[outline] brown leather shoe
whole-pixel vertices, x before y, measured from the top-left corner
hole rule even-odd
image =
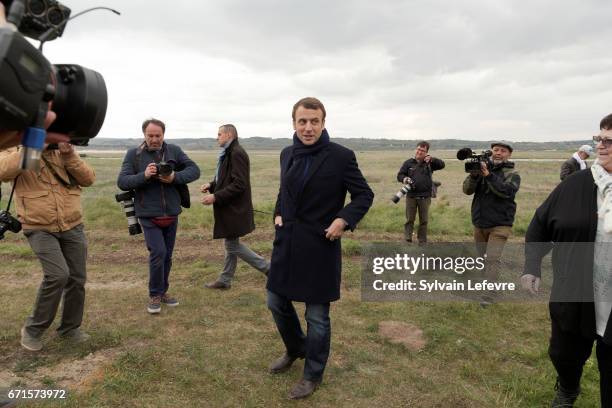
[[[220,290],[230,289],[232,285],[228,284],[227,284],[217,280],[218,281],[216,281],[206,284],[205,285],[206,288],[215,289],[222,289]]]
[[[295,357],[289,356],[286,352],[282,357],[273,362],[269,369],[271,374],[278,374],[287,371],[298,358],[305,358],[302,356]]]
[[[316,390],[320,383],[320,381],[313,381],[302,379],[296,383],[293,387],[289,393],[288,397],[291,399],[298,399],[305,398],[309,396]]]

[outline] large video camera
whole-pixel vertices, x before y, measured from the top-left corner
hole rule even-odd
[[[492,150],[485,150],[480,154],[476,154],[469,148],[461,148],[457,153],[457,159],[462,160],[467,160],[465,163],[465,172],[469,173],[476,172],[481,172],[481,163],[485,163],[490,170],[494,164],[490,158],[492,155]]]
[[[37,168],[46,135],[44,123],[49,107],[58,115],[48,131],[66,134],[70,137],[70,143],[82,146],[87,145],[89,140],[97,135],[104,121],[107,105],[107,92],[103,76],[97,72],[75,64],[53,65],[45,58],[40,50],[43,43],[61,36],[69,18],[71,10],[55,0],[0,0],[5,5],[7,25],[0,27],[0,130],[25,130],[22,143],[25,148],[22,157],[21,168]],[[38,50],[25,39],[24,35],[41,42],[41,46]]]

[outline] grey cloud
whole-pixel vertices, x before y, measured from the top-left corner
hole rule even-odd
[[[55,47],[63,47],[62,42],[96,40],[96,44],[113,39],[104,49],[111,61],[114,48],[131,47],[145,49],[152,55],[126,54],[121,68],[112,68],[113,79],[119,83],[126,78],[170,81],[164,85],[167,96],[176,87],[176,106],[185,105],[180,116],[182,131],[198,134],[197,122],[214,123],[233,114],[254,125],[253,129],[276,128],[278,121],[286,122],[286,107],[303,94],[318,95],[337,109],[336,115],[348,135],[367,128],[368,136],[389,136],[444,137],[458,136],[490,138],[491,131],[510,139],[518,137],[576,137],[607,112],[611,94],[607,90],[612,79],[612,60],[609,56],[612,4],[608,1],[494,0],[332,1],[314,0],[307,2],[273,0],[177,1],[106,0],[107,5],[123,11],[120,18],[101,13],[88,15],[71,23]],[[221,84],[211,87],[215,70],[206,63],[231,64],[237,80],[224,76]],[[99,4],[91,0],[66,1],[74,10]],[[135,94],[133,104],[151,103],[151,96]],[[380,126],[358,126],[357,121],[384,121]],[[158,75],[144,76],[134,70],[147,68]],[[186,60],[203,64],[198,67],[185,67]],[[401,123],[402,132],[395,131],[393,123]],[[196,54],[204,59],[184,58]],[[193,75],[190,82],[181,77]]]

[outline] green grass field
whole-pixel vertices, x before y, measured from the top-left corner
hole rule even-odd
[[[357,230],[343,239],[344,253],[342,299],[332,305],[332,349],[323,385],[308,401],[290,403],[285,397],[292,384],[300,378],[303,364],[300,360],[288,373],[274,376],[267,373],[268,364],[283,353],[283,347],[265,303],[265,277],[240,262],[231,291],[204,290],[203,284],[217,278],[223,259],[223,242],[212,240],[212,209],[199,204],[199,186],[210,179],[216,164],[216,152],[198,152],[189,154],[201,166],[203,177],[191,185],[193,207],[181,215],[170,288],[182,305],[153,317],[146,313],[148,268],[143,236],[129,237],[125,217],[114,199],[116,177],[123,155],[91,152],[86,159],[96,168],[97,183],[84,191],[83,202],[89,247],[88,281],[84,329],[93,336],[90,343],[76,346],[62,343],[54,333],[57,321],[44,337],[45,349],[36,355],[20,349],[19,331],[32,306],[41,275],[40,265],[22,235],[9,234],[0,244],[0,302],[3,313],[0,322],[0,389],[68,389],[66,401],[39,402],[39,406],[98,407],[283,407],[287,405],[329,407],[543,407],[551,402],[555,374],[547,355],[549,322],[546,304],[498,304],[483,310],[477,303],[426,303],[420,302],[368,303],[360,301],[361,270],[360,245],[372,241],[401,242],[404,219],[404,204],[392,205],[390,198],[400,187],[395,178],[400,165],[412,152],[357,152],[359,164],[376,195],[374,205]],[[462,194],[463,164],[452,158],[455,152],[431,152],[447,160],[447,167],[433,178],[443,183],[431,208],[430,241],[471,241],[470,198]],[[251,157],[253,198],[258,229],[243,240],[254,249],[269,258],[273,234],[271,213],[278,188],[278,152],[252,152]],[[516,165],[522,177],[513,241],[521,241],[535,209],[558,182],[559,161],[519,161]],[[427,345],[415,353],[380,336],[377,325],[385,320],[410,323],[423,330]],[[599,384],[596,363],[591,359],[586,366],[577,407],[599,406]],[[516,158],[564,159],[571,152],[517,153]]]

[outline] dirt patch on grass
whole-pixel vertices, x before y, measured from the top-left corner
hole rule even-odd
[[[68,390],[72,392],[83,392],[104,378],[105,368],[112,363],[119,354],[131,350],[143,347],[144,343],[140,342],[113,348],[101,350],[91,353],[82,358],[65,359],[53,365],[40,367],[33,371],[15,372],[11,370],[0,370],[0,388],[8,388],[14,384],[19,384],[19,388],[37,389],[58,388]]]
[[[94,382],[89,377],[99,378],[104,366],[111,363],[122,350],[118,348],[102,350],[90,354],[81,359],[76,359],[68,361],[63,361],[56,365],[49,367],[42,367],[38,369],[33,373],[23,374],[31,377],[30,380],[36,381],[42,378],[50,379],[59,387],[65,389],[77,390],[85,384],[90,384]]]
[[[412,351],[420,351],[426,346],[427,342],[423,335],[423,331],[416,326],[408,323],[395,321],[381,321],[378,330],[379,335],[394,344],[400,344]]]

